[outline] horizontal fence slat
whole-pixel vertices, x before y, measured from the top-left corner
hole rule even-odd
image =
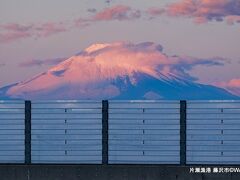
[[[32,145],[32,150],[35,151],[43,151],[58,150],[58,151],[61,150],[80,150],[78,151],[82,150],[86,151],[91,150],[100,150],[102,149],[101,145],[80,145],[82,144],[78,145],[67,145],[69,144],[63,145],[40,145],[34,144],[36,145]]]
[[[218,125],[229,125],[240,124],[240,119],[238,120],[231,120],[221,119],[217,120],[213,119],[215,120],[187,120],[187,124],[190,125],[211,125],[209,124]]]
[[[159,161],[157,162],[163,161],[167,162],[172,161],[177,162],[179,161],[179,157],[175,156],[109,156],[109,160],[112,161],[123,161],[127,162],[132,161],[140,161],[153,162]]]
[[[11,108],[16,109],[24,109],[25,105],[24,107],[24,103],[15,104],[13,103],[14,104],[10,103],[3,104],[5,103],[0,103],[0,109],[13,109]]]
[[[240,150],[240,146],[236,146],[224,145],[225,146],[219,145],[199,145],[195,146],[189,145],[191,146],[187,146],[187,151],[217,151],[215,150],[224,151],[238,151]]]
[[[238,140],[240,139],[240,135],[188,135],[187,138],[187,140],[209,140],[207,141],[214,140]]]
[[[21,113],[17,114],[18,113],[5,114],[7,113],[0,113],[0,119],[24,119],[25,117],[25,115]]]
[[[24,140],[24,135],[19,135],[15,134],[11,135],[2,135],[1,133],[0,138],[1,142],[3,140],[9,140],[7,141],[16,140]]]
[[[200,114],[190,114],[192,113],[188,114],[187,118],[192,120],[197,119],[203,120],[206,119],[239,119],[240,115],[240,114],[226,114],[222,113],[212,114],[198,113]]]
[[[223,156],[215,157],[205,157],[191,156],[192,157],[188,157],[188,161],[198,161],[207,162],[212,161],[220,163],[222,162],[222,163],[230,161],[232,162],[236,162],[240,163],[240,157],[221,157]]]
[[[137,113],[138,114],[169,114],[171,113],[176,114],[180,112],[179,108],[172,108],[166,109],[168,108],[163,109],[157,108],[153,109],[147,108],[148,109],[142,108],[136,108],[128,109],[121,108],[117,109],[109,109],[109,113],[112,114],[116,113],[119,114],[117,113],[133,114]]]
[[[224,124],[218,125],[214,125],[211,124],[207,125],[188,125],[188,129],[214,129],[212,130],[216,129],[214,130],[221,129],[225,129],[223,130],[228,129],[228,130],[231,129],[233,130],[236,129],[240,130],[240,125],[222,125]]]
[[[220,113],[220,114],[222,113],[227,114],[236,113],[240,113],[240,108],[236,109],[238,108],[215,108],[209,109],[202,107],[204,108],[198,108],[194,109],[188,108],[187,111],[189,114],[197,114],[201,113],[208,114],[213,114]]]
[[[23,144],[21,145],[14,145],[16,144],[12,145],[11,144],[9,145],[10,144],[6,145],[0,147],[0,151],[14,150],[14,151],[18,150],[19,151],[23,151],[25,148]]]
[[[131,135],[130,134],[134,135],[139,134],[149,134],[166,135],[178,135],[180,131],[179,129],[168,130],[162,129],[135,129],[131,129],[131,131],[124,129],[126,130],[122,129],[110,129],[109,132],[109,134],[113,135],[120,134],[127,135],[127,134]]]
[[[138,135],[109,135],[109,139],[116,140],[121,140],[121,139],[123,140],[127,139],[131,141],[136,140],[180,140],[180,139],[179,135],[160,135],[162,136],[156,135],[147,135],[145,134],[140,136]]]
[[[24,154],[24,151],[16,150],[10,150],[4,151],[0,150],[0,156],[22,156],[23,158]]]
[[[65,165],[72,164],[87,164],[85,165],[90,164],[100,164],[103,162],[100,160],[87,160],[89,161],[83,160],[63,160],[65,161],[59,160],[32,160],[32,164],[67,164]]]
[[[56,124],[54,125],[50,124],[48,125],[32,124],[32,129],[35,130],[33,129],[37,130],[37,129],[39,130],[44,129],[42,130],[51,129],[53,130],[58,129],[72,129],[70,130],[76,129],[80,129],[78,130],[83,129],[83,130],[86,129],[100,129],[103,127],[99,124],[100,125],[96,124],[98,125],[92,124],[86,124],[70,125],[72,124],[60,125]]]
[[[193,155],[193,157],[197,156],[208,157],[215,157],[213,156],[217,157],[221,156],[222,153],[219,151],[208,151],[210,152],[206,151],[187,151],[187,157],[192,157]]]
[[[24,135],[24,129],[20,130],[16,129],[11,130],[7,130],[1,129],[0,131],[0,135]]]
[[[109,121],[109,125],[113,125],[124,124],[128,125],[129,124],[141,125],[145,124],[154,125],[166,125],[170,124],[173,125],[177,125],[179,124],[179,120],[142,120],[138,119],[140,120],[132,120],[128,121],[124,120],[111,120]]]
[[[67,145],[65,144],[72,145],[83,145],[81,146],[86,145],[100,145],[102,144],[101,140],[91,140],[88,139],[84,140],[40,140],[42,141],[36,140],[32,140],[32,145]]]
[[[52,135],[56,134],[57,136],[57,134],[62,135],[67,134],[71,135],[71,134],[73,135],[75,134],[80,135],[85,134],[98,135],[96,134],[101,135],[102,131],[101,129],[87,129],[89,130],[83,129],[76,130],[68,129],[69,130],[61,129],[45,129],[37,130],[33,129],[32,131],[32,135],[39,135],[43,134],[48,135]]]
[[[164,119],[162,120],[171,119],[176,119],[176,120],[180,118],[180,115],[178,114],[159,114],[161,115],[157,114],[123,114],[119,113],[121,114],[109,114],[109,120],[114,119],[137,119],[141,118],[146,119]]]
[[[153,102],[145,103],[147,102],[137,102],[133,103],[125,102],[120,103],[109,101],[109,109],[113,109],[115,108],[119,109],[124,108],[151,108],[149,109],[156,108],[167,108],[165,109],[174,108],[179,108],[179,104],[181,103],[177,102],[179,103],[165,103],[161,102],[157,103]]]
[[[113,151],[121,149],[122,150],[134,150],[132,151],[137,150],[159,150],[157,151],[166,150],[179,150],[179,146],[175,145],[175,146],[173,145],[169,146],[165,145],[161,146],[162,145],[156,146],[158,145],[153,146],[155,145],[110,145],[109,148],[110,152],[111,150]]]
[[[64,139],[69,140],[73,139],[71,140],[76,139],[80,140],[83,139],[101,139],[101,135],[50,135],[52,136],[46,135],[32,135],[32,140],[55,140],[59,139],[57,140],[61,139],[59,140]]]
[[[101,118],[102,115],[100,114],[32,114],[32,119],[43,119],[41,120],[46,119],[84,119],[84,118],[88,119],[95,118],[93,119],[100,118]]]
[[[67,151],[67,153],[68,156],[86,156],[84,155],[89,156],[101,156],[103,152],[95,150],[91,151],[90,150],[86,151],[82,151],[76,150],[77,151],[71,150],[65,151],[63,150],[58,151],[54,150],[56,151],[32,151],[32,155],[35,156],[65,156]]]
[[[101,121],[97,119],[87,120],[84,119],[80,120],[71,120],[61,119],[59,120],[36,120],[32,121],[32,124],[37,125],[49,125],[53,124],[58,125],[82,125],[86,124],[90,125],[99,124],[101,125]]]
[[[33,101],[32,106],[32,108],[35,109],[49,109],[53,108],[54,109],[58,108],[62,109],[60,108],[67,109],[65,108],[78,109],[98,109],[102,108],[102,104],[100,103],[67,103],[69,104],[61,103],[34,103]]]
[[[156,151],[150,150],[152,151],[147,150],[143,151],[138,150],[134,151],[127,150],[123,151],[124,150],[119,150],[117,151],[109,151],[109,155],[112,156],[144,156],[142,155],[151,156],[179,156],[179,152],[177,151],[169,151],[171,150],[165,151]]]
[[[0,128],[0,130],[20,130],[25,128],[24,125],[1,125]]]
[[[24,145],[24,140],[22,139],[14,140],[16,139],[12,140],[11,139],[9,140],[5,139],[1,139],[0,142],[0,146],[11,145]]]
[[[95,114],[99,114],[101,113],[101,109],[100,108],[96,109],[76,109],[66,108],[62,108],[56,109],[51,108],[47,109],[32,109],[32,113],[37,114],[41,114],[45,113],[50,114],[81,114],[79,113],[83,114],[87,114],[91,113]]]
[[[110,123],[109,128],[112,129],[149,129],[147,130],[152,129],[150,130],[155,129],[160,129],[158,130],[165,129],[170,129],[168,130],[175,129],[179,129],[179,125],[149,125],[145,124],[139,125],[131,125],[133,124],[125,125],[114,125],[116,124],[112,125]]]
[[[157,141],[145,140],[146,141],[136,140],[132,141],[126,140],[109,140],[109,144],[114,145],[144,145],[142,144],[147,145],[159,145],[163,146],[168,145],[178,145],[181,143],[178,141],[163,141],[165,140],[160,141],[156,140]]]
[[[23,163],[24,161],[24,156],[11,155],[7,156],[3,155],[5,156],[0,156],[0,162],[3,163]]]
[[[79,156],[71,156],[65,155],[67,156],[33,156],[32,159],[34,161],[47,161],[45,162],[52,161],[56,161],[60,162],[69,161],[86,161],[86,162],[94,160],[97,161],[101,161],[101,157],[99,156],[85,156],[87,155]]]
[[[236,101],[230,102],[232,101],[227,101],[223,102],[225,101],[219,102],[221,101],[211,102],[206,102],[208,101],[202,102],[196,102],[188,101],[188,108],[192,109],[193,108],[201,108],[199,109],[204,108],[238,108],[239,110],[240,106],[240,102]]]

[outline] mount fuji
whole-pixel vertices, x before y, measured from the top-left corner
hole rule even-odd
[[[162,46],[154,43],[148,42],[137,44],[122,42],[116,43],[94,44],[77,54],[51,68],[47,71],[28,80],[7,86],[0,89],[0,99],[27,99],[32,100],[81,99],[85,100],[116,99],[165,99],[174,100],[184,99],[188,100],[201,99],[240,99],[238,97],[221,88],[214,86],[197,83],[195,78],[191,76],[187,71],[197,65],[220,65],[218,61],[207,59],[200,59],[189,57],[169,56],[164,53]]]

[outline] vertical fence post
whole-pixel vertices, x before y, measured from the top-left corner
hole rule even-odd
[[[180,103],[180,164],[182,165],[186,165],[186,122],[187,114],[186,116],[187,106],[187,102],[185,100],[181,100]]]
[[[31,101],[25,101],[25,164],[31,164]]]
[[[108,110],[109,104],[107,100],[103,100],[102,103],[102,164],[108,164]]]

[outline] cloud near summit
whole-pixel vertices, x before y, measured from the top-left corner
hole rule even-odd
[[[142,72],[148,74],[157,78],[172,77],[177,77],[192,81],[197,79],[187,72],[197,65],[212,66],[219,66],[224,64],[223,60],[219,58],[212,58],[206,59],[196,58],[188,56],[169,56],[163,52],[163,48],[161,45],[151,42],[145,42],[137,44],[126,42],[115,42],[117,43],[94,44],[83,51],[77,56],[73,56],[73,57],[63,62],[53,70],[56,71],[60,71],[64,70],[66,65],[72,64],[74,68],[80,65],[81,63],[81,67],[89,67],[90,63],[92,69],[95,69],[95,66],[101,67],[103,72],[105,68],[109,73],[112,69],[111,76],[115,76],[120,75],[126,73],[130,74],[134,72]]]

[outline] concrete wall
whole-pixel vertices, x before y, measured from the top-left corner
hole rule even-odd
[[[212,174],[214,173],[206,174],[193,174],[189,173],[190,166],[185,166],[146,165],[106,165],[108,166],[100,165],[0,165],[0,179],[3,180],[240,180],[240,173],[232,173]],[[237,167],[240,168],[240,166]]]

